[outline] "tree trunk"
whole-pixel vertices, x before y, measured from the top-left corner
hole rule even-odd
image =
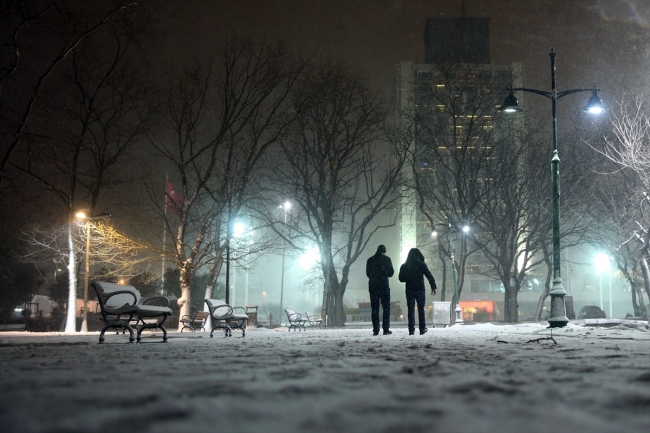
[[[634,317],[639,317],[640,315],[640,308],[637,301],[637,292],[635,286],[635,284],[631,283],[630,285],[630,289],[633,308],[633,313]]]
[[[633,291],[634,290],[637,292],[638,298],[638,307],[639,311],[637,317],[641,317],[643,321],[644,320],[648,320],[648,315],[646,307],[643,300],[643,296],[641,288],[637,285],[635,283]]]
[[[640,264],[642,272],[644,283],[644,287],[649,300],[650,298],[650,269],[648,268],[648,264],[646,258],[644,257],[640,260]]]
[[[76,258],[74,241],[73,236],[73,225],[71,217],[68,224],[68,244],[69,256],[67,269],[68,267],[69,287],[66,317],[65,332],[67,333],[72,333],[76,332],[76,309],[77,287]]]
[[[179,319],[186,315],[190,315],[191,289],[191,270],[185,265],[180,271],[180,278],[181,297],[177,301],[177,303],[180,308],[179,315]],[[182,323],[179,322],[179,332],[182,327]]]
[[[516,288],[509,285],[505,286],[504,301],[504,318],[505,322],[510,323],[518,323],[518,313],[517,292]]]
[[[217,280],[220,274],[221,269],[223,264],[223,260],[221,255],[221,253],[217,259],[211,267],[208,273],[207,280],[207,284],[205,292],[205,299],[211,299],[213,294],[213,290],[217,283]],[[206,305],[205,311],[207,311],[207,307]]]
[[[446,258],[444,257],[443,250],[439,241],[439,249],[438,247],[439,256],[442,266],[442,276],[441,301],[445,302],[446,294],[446,281],[447,271]]]
[[[544,255],[544,261],[547,267],[547,274],[545,282],[544,289],[543,293],[539,297],[537,306],[535,314],[535,321],[540,321],[544,305],[545,300],[549,295],[551,287],[551,283],[553,274],[553,265],[550,259],[549,252],[545,244],[542,248],[542,252]]]
[[[338,327],[345,327],[345,312],[343,306],[343,298],[344,294],[341,290],[337,290],[334,297],[335,302],[334,311],[334,319],[333,326]]]

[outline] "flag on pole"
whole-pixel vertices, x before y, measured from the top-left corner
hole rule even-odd
[[[180,211],[182,208],[183,200],[181,195],[175,191],[170,181],[167,178],[166,187],[166,212],[172,215],[180,216]]]

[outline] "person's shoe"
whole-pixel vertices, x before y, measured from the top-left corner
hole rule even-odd
[[[425,327],[424,329],[420,330],[420,335],[424,335],[423,334],[427,333],[428,330],[429,329]]]
[[[383,335],[391,335],[392,333],[392,331],[388,330],[384,330],[383,333]]]
[[[414,335],[414,330],[409,330],[409,335]]]
[[[374,332],[373,330],[373,336],[378,336],[378,332]]]

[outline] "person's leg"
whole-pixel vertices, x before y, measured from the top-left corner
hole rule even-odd
[[[379,293],[374,291],[370,291],[371,311],[371,318],[373,329],[373,334],[378,335],[380,329],[379,318],[379,312],[380,298]]]
[[[382,325],[383,330],[384,334],[389,333],[390,323],[390,290],[388,289],[381,292],[381,305],[383,310]]]
[[[408,315],[408,326],[409,334],[413,334],[415,329],[415,317],[414,313],[415,303],[415,297],[411,294],[407,292],[406,296]]]
[[[425,310],[425,306],[426,296],[425,291],[420,291],[417,295],[418,318],[419,322],[419,326],[420,334],[424,334],[427,329],[426,325]]]

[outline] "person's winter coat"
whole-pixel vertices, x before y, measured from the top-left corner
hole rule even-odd
[[[409,252],[406,262],[400,267],[399,276],[398,275],[399,281],[405,283],[405,289],[407,293],[412,292],[425,291],[424,278],[425,276],[428,280],[432,290],[437,290],[436,284],[434,279],[426,264],[424,263],[422,253],[416,248],[412,248]]]
[[[378,250],[375,255],[371,256],[367,261],[366,268],[366,274],[369,279],[369,291],[380,291],[389,289],[389,282],[388,278],[394,275],[394,271],[391,259],[380,251]]]

